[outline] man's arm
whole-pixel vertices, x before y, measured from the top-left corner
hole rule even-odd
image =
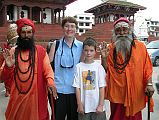
[[[147,82],[147,84],[145,90],[146,95],[151,96],[153,95],[155,90],[154,89],[152,81],[152,77],[150,77]]]
[[[50,62],[47,52],[46,54],[43,61],[43,68],[44,76],[46,80],[48,88],[48,89],[51,95],[53,93],[54,98],[57,99],[58,98],[57,93],[57,92],[54,81],[54,76],[52,68]]]
[[[99,47],[101,55],[101,61],[102,65],[107,73],[107,58],[109,54],[110,50],[109,46],[107,46],[107,43],[103,42],[105,43],[101,43],[103,44]]]
[[[144,47],[146,54],[145,58],[144,73],[144,80],[146,84],[145,91],[146,95],[151,96],[154,94],[154,89],[152,81],[152,76],[153,68],[151,60],[147,50],[145,46],[145,45],[142,44],[143,48]]]

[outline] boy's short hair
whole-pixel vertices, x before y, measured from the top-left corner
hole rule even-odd
[[[83,43],[83,50],[86,45],[91,46],[93,46],[95,49],[95,51],[97,47],[97,43],[96,40],[90,37],[88,39],[87,37]]]
[[[62,21],[62,28],[64,28],[64,27],[67,22],[71,23],[75,23],[77,29],[77,27],[78,23],[76,19],[73,17],[67,16],[69,17],[65,17]]]

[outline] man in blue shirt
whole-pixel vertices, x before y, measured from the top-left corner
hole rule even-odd
[[[57,50],[55,53],[55,50],[56,40],[51,47],[49,54],[50,62],[52,62],[54,58],[54,63],[55,71],[54,69],[55,83],[57,88],[58,98],[55,102],[55,119],[58,120],[65,120],[66,115],[67,116],[67,120],[78,120],[77,107],[75,91],[75,88],[72,87],[74,76],[74,72],[76,64],[79,63],[82,51],[83,44],[75,38],[76,31],[77,27],[77,20],[72,17],[67,17],[62,20],[62,25],[64,36],[59,40],[60,42]],[[55,58],[54,56],[55,54]]]

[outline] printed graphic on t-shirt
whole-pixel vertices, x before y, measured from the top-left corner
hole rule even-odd
[[[86,90],[94,90],[95,88],[95,80],[96,76],[95,78],[96,74],[95,76],[95,71],[87,70],[89,71],[83,71],[82,73],[83,85],[83,89]]]

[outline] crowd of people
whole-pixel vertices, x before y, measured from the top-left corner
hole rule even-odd
[[[146,105],[146,96],[152,97],[154,90],[152,82],[152,75],[153,69],[151,61],[146,48],[143,43],[136,39],[131,25],[128,19],[122,17],[115,21],[113,26],[112,41],[109,45],[104,42],[99,46],[97,46],[97,41],[93,38],[89,37],[82,42],[75,37],[77,26],[77,22],[75,18],[71,17],[65,17],[62,21],[63,36],[59,40],[51,41],[47,50],[43,47],[35,44],[34,33],[35,35],[35,25],[33,21],[26,18],[18,19],[16,22],[14,31],[15,35],[10,39],[8,38],[7,45],[13,45],[10,47],[5,47],[0,53],[0,63],[1,69],[0,74],[0,78],[4,83],[7,91],[6,96],[10,95],[8,105],[5,114],[6,120],[49,120],[51,117],[51,120],[107,120],[105,111],[104,100],[106,99],[110,101],[110,106],[111,114],[109,120],[142,120],[142,111]],[[101,56],[101,64],[95,61],[96,50],[99,47]],[[48,100],[50,104],[53,113],[49,116],[48,105]]]

